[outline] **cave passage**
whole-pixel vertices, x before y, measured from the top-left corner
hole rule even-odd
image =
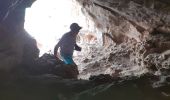
[[[64,33],[68,32],[69,30],[69,25],[74,22],[75,22],[79,23],[85,30],[86,23],[85,18],[81,12],[81,10],[77,4],[72,0],[62,0],[58,1],[54,0],[38,0],[31,6],[33,7],[29,8],[26,9],[25,24],[24,26],[27,32],[37,40],[37,44],[39,49],[40,49],[40,56],[45,53],[52,53],[55,45]]]

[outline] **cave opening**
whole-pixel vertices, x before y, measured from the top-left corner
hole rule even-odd
[[[0,36],[1,40],[0,45],[0,88],[0,100],[20,100],[20,98],[35,100],[104,100],[110,100],[114,99],[119,100],[170,100],[170,12],[169,3],[164,0],[93,0],[70,0],[63,3],[65,0],[58,0],[56,3],[51,0],[37,0],[32,7],[34,7],[38,2],[45,3],[36,9],[27,9],[25,28],[28,32],[24,31],[23,27],[25,12],[25,8],[30,6],[34,0],[0,0]],[[82,21],[87,21],[80,17],[81,21],[75,20],[67,20],[67,18],[71,16],[57,17],[63,13],[69,14],[64,10],[68,8],[67,3],[73,1],[77,1],[81,5],[83,9],[74,9],[77,10],[82,10],[86,17],[92,17],[92,19],[95,23],[96,27],[87,27],[89,31],[94,31],[97,35],[92,38],[93,32],[86,32],[88,33],[81,41],[81,35],[79,43],[83,46],[83,52],[74,57],[78,66],[65,64],[60,60],[50,54],[39,57],[39,51],[36,45],[36,39],[42,54],[50,50],[50,48],[44,48],[47,47],[43,44],[46,43],[48,47],[54,43],[49,42],[53,40],[55,45],[62,34],[68,31],[70,23],[73,21],[79,23],[83,28],[87,28]],[[52,9],[58,4],[65,8],[54,8],[61,10],[55,11]],[[102,41],[97,41],[102,34]],[[87,26],[93,26],[90,21]],[[54,4],[53,8],[48,9],[48,4],[51,8]],[[57,14],[54,17],[49,14]],[[76,14],[73,18],[79,18]],[[58,17],[58,19],[52,21],[52,19]],[[28,33],[30,33],[35,39],[32,38]],[[35,13],[31,13],[29,17],[29,11]],[[31,20],[33,15],[35,20]],[[27,24],[30,22],[34,22],[35,23]],[[64,21],[68,22],[67,25]],[[52,36],[51,34],[56,34]]]
[[[105,36],[105,41],[101,39],[103,33],[110,34],[114,33],[113,32],[108,30],[110,29],[106,27],[102,27],[101,29],[97,29],[94,24],[93,21],[88,18],[82,12],[81,6],[74,0],[64,0],[60,1],[52,0],[47,1],[45,0],[37,0],[32,6],[31,8],[26,8],[25,24],[24,26],[27,32],[36,39],[37,43],[38,48],[39,46],[40,52],[40,56],[41,56],[45,53],[49,53],[53,54],[53,50],[58,41],[64,33],[68,32],[70,24],[74,22],[79,23],[79,25],[83,27],[83,29],[79,32],[87,35],[79,35],[78,39],[79,45],[83,48],[81,52],[82,53],[76,52],[75,52],[74,56],[74,60],[78,66],[80,74],[80,78],[87,79],[92,75],[104,74],[108,74],[113,73],[112,77],[113,76],[117,75],[119,74],[116,74],[123,70],[123,66],[126,71],[127,66],[133,66],[133,64],[129,63],[129,59],[121,51],[122,48],[119,48],[119,46],[114,47],[115,43],[114,43],[113,39],[108,36]],[[103,49],[102,44],[107,45],[109,46],[105,48],[107,49]],[[129,72],[123,71],[126,75],[131,74],[130,70]],[[113,57],[116,55],[112,55],[114,50],[117,57]],[[131,34],[135,29],[134,27],[134,30],[130,30]],[[126,63],[126,61],[129,65],[123,64],[121,63]],[[125,56],[123,59],[121,57],[122,55]],[[130,25],[127,29],[131,29]],[[126,45],[127,47],[126,43],[121,45]],[[135,67],[137,69],[132,69],[134,70],[139,69]],[[104,22],[103,25],[105,25]],[[137,32],[135,31],[136,34]],[[120,51],[120,56],[119,54]]]
[[[37,47],[39,48],[40,52],[39,57],[43,57],[44,54],[53,54],[55,45],[56,45],[64,33],[68,32],[70,29],[70,24],[75,22],[79,24],[82,28],[79,33],[77,37],[77,44],[82,48],[81,52],[77,51],[74,51],[73,58],[74,62],[78,65],[79,69],[78,67],[80,73],[83,72],[84,68],[94,60],[91,59],[95,59],[98,60],[98,55],[94,55],[98,53],[99,53],[102,47],[102,33],[95,25],[94,21],[89,17],[83,14],[82,7],[76,0],[64,0],[60,1],[52,0],[47,1],[45,0],[38,0],[34,2],[30,8],[26,8],[25,21],[24,27],[27,32],[34,38],[36,39],[37,43]],[[87,79],[91,74],[85,73],[85,75],[80,76],[80,78]]]
[[[82,14],[80,6],[74,1],[76,0],[63,0],[59,1],[53,0],[37,0],[31,7],[26,9],[25,22],[24,28],[32,37],[36,39],[38,48],[40,49],[40,56],[44,54],[45,53],[53,53],[53,49],[56,44],[63,34],[69,31],[69,27],[71,23],[75,22],[80,24],[83,28],[82,30],[86,30],[87,28],[87,20],[83,14]]]

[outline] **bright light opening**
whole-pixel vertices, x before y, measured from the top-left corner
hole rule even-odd
[[[37,0],[32,6],[31,8],[27,8],[26,11],[25,22],[25,26],[24,26],[27,32],[37,40],[38,46],[40,50],[40,56],[45,53],[50,51],[53,52],[53,49],[55,45],[64,33],[68,32],[69,31],[69,27],[71,23],[76,22],[80,24],[83,28],[85,30],[87,25],[86,24],[86,19],[81,12],[81,10],[79,6],[74,3],[76,1],[72,0]]]

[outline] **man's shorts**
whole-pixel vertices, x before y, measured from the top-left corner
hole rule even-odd
[[[74,62],[72,58],[72,55],[65,54],[61,54],[62,60],[63,60],[65,64],[74,64]]]

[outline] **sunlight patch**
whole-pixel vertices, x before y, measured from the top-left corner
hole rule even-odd
[[[80,24],[83,28],[86,26],[85,22],[86,24],[85,18],[81,12],[81,9],[79,8],[74,8],[79,6],[75,6],[75,3],[72,2],[75,0],[38,0],[31,6],[33,7],[29,8],[26,9],[25,24],[24,26],[27,32],[37,40],[37,43],[40,50],[40,56],[46,52],[53,52],[53,49],[55,45],[64,33],[68,32],[69,30],[69,25],[74,22],[76,22]]]

